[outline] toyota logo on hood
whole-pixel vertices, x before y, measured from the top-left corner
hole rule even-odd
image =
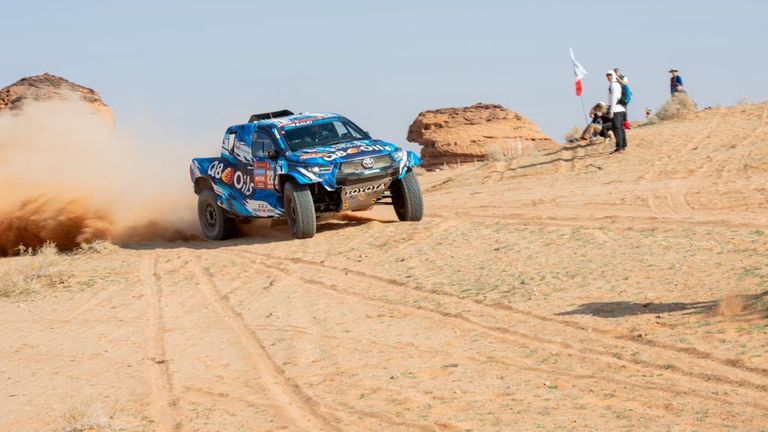
[[[363,159],[361,163],[364,168],[368,169],[373,167],[375,163],[373,158],[368,157],[364,159]]]

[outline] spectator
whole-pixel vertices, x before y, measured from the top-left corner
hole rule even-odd
[[[683,81],[682,77],[678,73],[678,69],[672,68],[668,71],[671,75],[670,82],[670,92],[672,97],[677,93],[681,93],[685,92],[683,85]]]
[[[628,77],[622,74],[619,68],[614,68],[613,70],[616,76],[619,83],[623,85],[628,83],[629,82]]]
[[[609,139],[609,134],[612,128],[612,121],[607,114],[607,104],[600,102],[591,109],[590,114],[591,122],[584,130],[579,140],[589,140],[599,135],[605,139]]]
[[[625,107],[625,115],[624,126],[625,130],[630,128],[628,107],[629,99],[631,92],[628,85],[629,81],[628,77],[622,74],[618,67],[613,69],[615,73],[617,80],[622,87],[622,93],[627,92],[627,94],[622,94],[622,100],[619,102]]]
[[[616,147],[613,153],[621,152],[625,151],[627,144],[624,123],[626,119],[626,112],[625,107],[618,103],[622,95],[622,87],[617,79],[616,74],[613,70],[609,70],[605,75],[610,84],[608,92],[609,100],[609,104],[608,117],[612,120],[613,132],[616,143]]]

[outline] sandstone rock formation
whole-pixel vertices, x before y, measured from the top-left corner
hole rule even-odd
[[[0,112],[6,111],[21,110],[24,103],[30,101],[39,102],[57,100],[64,100],[74,95],[91,106],[99,114],[112,124],[114,123],[114,116],[109,106],[103,102],[98,94],[92,89],[78,85],[58,76],[45,73],[44,74],[24,78],[0,90]]]
[[[561,146],[547,136],[532,122],[521,115],[511,111],[500,105],[492,104],[476,104],[468,107],[458,108],[446,108],[421,112],[409,128],[407,140],[424,146],[421,153],[425,168],[434,168],[447,163],[460,163],[491,159],[498,155],[508,155],[518,149],[534,150],[545,150],[556,149]]]

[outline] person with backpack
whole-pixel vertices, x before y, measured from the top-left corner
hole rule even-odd
[[[626,135],[624,127],[624,122],[626,119],[626,110],[625,106],[619,102],[623,100],[626,105],[626,96],[622,90],[622,86],[617,79],[616,74],[612,69],[606,73],[606,77],[609,82],[608,97],[609,103],[608,116],[612,121],[613,131],[616,143],[616,147],[613,153],[621,152],[625,151],[627,144]]]
[[[622,88],[622,97],[619,102],[619,103],[623,105],[625,109],[625,113],[624,128],[629,130],[631,126],[629,122],[628,104],[631,102],[633,94],[629,85],[629,78],[622,74],[619,68],[613,68],[617,79]]]
[[[676,68],[672,68],[668,71],[671,75],[670,82],[670,90],[671,96],[675,96],[676,93],[684,93],[685,91],[683,87],[683,81],[682,77],[677,73],[679,72]]]

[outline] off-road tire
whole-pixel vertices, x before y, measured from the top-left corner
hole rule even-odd
[[[390,187],[390,190],[394,209],[400,221],[420,221],[423,216],[423,200],[418,180],[413,171],[409,171],[402,179],[395,180]]]
[[[310,191],[307,185],[298,184],[293,181],[286,183],[284,195],[284,209],[292,235],[295,239],[302,239],[314,237],[316,230],[316,217],[313,199]]]
[[[236,222],[234,218],[230,217],[223,208],[218,205],[215,193],[212,189],[205,189],[198,195],[198,215],[201,229],[206,238],[213,240],[224,240],[232,238],[236,236],[237,232]]]

